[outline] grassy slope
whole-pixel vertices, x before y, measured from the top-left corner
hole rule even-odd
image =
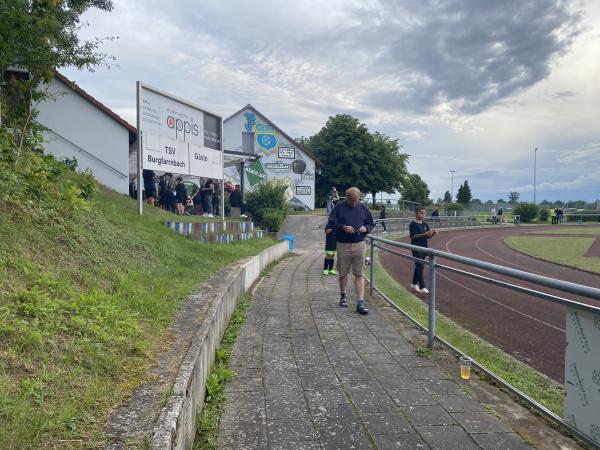
[[[595,239],[593,235],[589,238],[577,237],[533,237],[532,235],[525,237],[520,236],[508,237],[504,241],[508,246],[524,253],[549,261],[594,272],[600,273],[600,257],[589,257],[583,256]]]
[[[556,413],[562,416],[564,395],[562,385],[529,367],[498,348],[490,344],[439,313],[436,313],[436,334],[517,388]],[[377,261],[375,275],[376,286],[409,315],[419,323],[427,328],[428,316],[428,309],[427,305],[408,292],[393,279]]]
[[[99,439],[109,408],[123,400],[128,393],[144,379],[147,367],[165,339],[167,327],[184,298],[219,268],[247,255],[255,254],[273,243],[269,239],[249,241],[220,246],[197,243],[175,235],[161,223],[168,215],[154,208],[147,208],[144,217],[137,216],[135,202],[124,196],[102,189],[90,209],[71,221],[45,215],[42,222],[34,210],[16,211],[0,203],[0,424],[0,448],[64,448],[90,446]]]

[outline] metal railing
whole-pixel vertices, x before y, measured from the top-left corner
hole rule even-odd
[[[481,224],[476,217],[460,216],[437,216],[424,218],[432,228],[441,228],[464,227],[477,226]],[[409,228],[410,222],[414,220],[414,217],[409,217],[405,218],[375,219],[376,226],[373,230],[373,233],[378,237],[384,230],[383,224],[385,224],[385,231],[389,233],[398,233],[407,232]]]
[[[512,283],[467,271],[439,263],[437,258],[441,258],[468,266],[548,288],[600,301],[600,289],[548,277],[454,254],[386,239],[371,234],[366,237],[370,245],[370,253],[371,263],[369,267],[370,277],[369,289],[372,296],[375,290],[393,306],[398,309],[414,323],[428,332],[427,347],[432,348],[436,339],[458,355],[468,356],[451,344],[436,336],[436,275],[438,270],[455,273],[514,291],[527,294],[537,298],[595,314],[600,318],[600,307],[590,305]],[[376,249],[393,254],[406,259],[419,262],[428,266],[429,272],[428,320],[427,329],[393,303],[382,291],[377,288],[375,279]],[[583,433],[566,422],[559,416],[474,360],[473,363],[476,367],[504,387],[546,416],[559,423],[572,433],[582,440],[594,446],[599,445]],[[415,251],[427,256],[429,260],[416,258],[400,252],[394,249],[401,249]]]

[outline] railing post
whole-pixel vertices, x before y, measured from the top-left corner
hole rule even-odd
[[[374,287],[375,281],[374,277],[375,257],[375,242],[372,238],[370,241],[370,255],[371,259],[370,272],[370,296],[373,296]]]
[[[429,298],[428,321],[428,342],[427,346],[430,348],[433,348],[435,335],[435,312],[436,304],[435,300],[436,290],[436,272],[435,268],[436,262],[436,258],[433,254],[429,258],[429,279],[430,289]]]

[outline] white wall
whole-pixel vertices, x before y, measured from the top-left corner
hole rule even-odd
[[[129,131],[111,117],[71,89],[55,77],[49,87],[49,92],[55,96],[55,100],[48,100],[38,105],[39,114],[36,120],[51,130],[44,133],[46,144],[46,151],[60,158],[77,158],[79,170],[90,169],[99,182],[121,193],[128,193],[129,151]]]

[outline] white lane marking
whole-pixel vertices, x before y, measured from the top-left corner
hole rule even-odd
[[[565,334],[565,330],[555,326],[549,323],[513,308],[504,304],[470,288],[452,279],[446,275],[439,273],[439,275],[451,282],[473,293],[506,309],[542,324]]]
[[[565,334],[565,330],[542,320],[520,311],[505,304],[489,297],[465,286],[465,285],[458,282],[444,274],[440,273],[438,274],[445,278],[449,281],[475,294],[504,308],[521,315],[538,322],[549,327],[557,330]],[[450,249],[448,244],[457,237],[454,237],[446,243],[446,249],[449,253],[453,253]],[[496,276],[501,276],[498,274],[492,273],[483,269],[478,269],[484,272],[489,273]],[[477,242],[484,237],[490,236],[489,235],[485,235],[477,240]]]
[[[489,237],[491,235],[486,235],[481,237],[475,242],[475,244],[476,248],[481,252],[493,258],[506,263],[523,269],[528,272],[535,273],[546,276],[543,272],[540,272],[532,269],[512,262],[496,256],[484,250],[479,246],[479,241],[480,243],[481,239]]]

